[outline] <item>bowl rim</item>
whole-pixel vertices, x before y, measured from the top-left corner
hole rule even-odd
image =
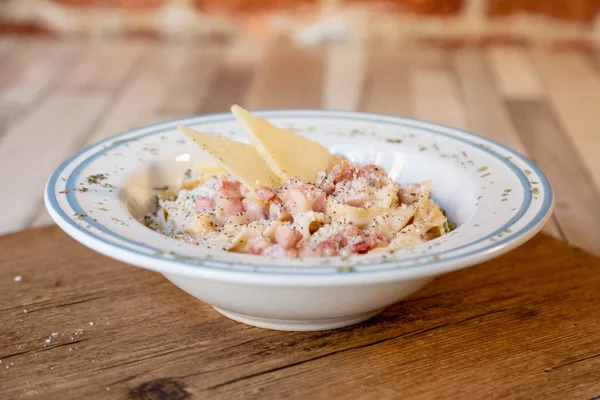
[[[352,116],[357,117],[369,117],[368,121],[373,122],[372,117],[377,117],[396,122],[401,126],[411,122],[433,128],[438,127],[465,135],[469,138],[494,145],[517,157],[536,173],[544,191],[544,201],[539,210],[529,223],[518,232],[485,249],[478,249],[469,254],[454,259],[419,262],[415,268],[389,268],[370,271],[365,270],[354,273],[309,273],[290,267],[290,272],[254,271],[246,271],[193,264],[188,264],[178,260],[161,258],[125,248],[121,248],[83,229],[64,213],[56,199],[56,193],[52,190],[61,172],[77,158],[88,151],[107,142],[114,141],[124,136],[158,127],[170,127],[177,123],[197,123],[214,118],[225,117],[233,118],[230,113],[219,113],[169,120],[122,132],[87,146],[66,159],[52,174],[48,180],[44,193],[44,200],[49,213],[55,222],[68,234],[80,243],[112,258],[134,265],[166,274],[177,275],[243,283],[310,285],[353,284],[422,278],[468,267],[499,256],[524,243],[537,233],[550,217],[554,204],[554,194],[549,181],[533,162],[518,152],[502,144],[474,133],[440,124],[410,118],[374,113],[350,111],[315,109],[275,109],[255,111],[257,115],[274,114],[300,114],[305,113],[328,114],[334,117]],[[387,260],[386,264],[395,265],[391,260]]]

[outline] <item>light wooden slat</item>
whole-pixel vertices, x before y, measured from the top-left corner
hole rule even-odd
[[[413,117],[412,104],[412,100],[410,91],[408,58],[406,52],[394,47],[378,47],[372,50],[369,54],[363,96],[361,104],[361,110],[371,112],[394,115],[409,117]]]
[[[552,52],[542,49],[532,50],[531,55],[536,69],[540,74],[550,102],[561,126],[573,142],[584,164],[589,170],[596,188],[600,188],[600,157],[598,156],[600,147],[600,136],[599,132],[600,122],[600,75],[588,56],[577,52]]]
[[[363,41],[356,43],[333,45],[327,48],[325,60],[325,71],[323,87],[323,108],[328,109],[355,110],[359,107],[365,74],[365,69],[367,58],[366,48],[367,44]]]
[[[212,86],[216,76],[222,63],[223,52],[221,46],[205,45],[199,48],[190,48],[186,61],[183,65],[181,71],[175,75],[173,80],[156,108],[158,114],[173,114],[190,116],[196,113],[202,103],[208,101],[207,96],[219,96],[219,87]]]
[[[459,83],[464,97],[469,123],[469,128],[476,133],[499,142],[521,153],[526,154],[525,147],[511,119],[507,108],[495,89],[492,79],[487,70],[480,51],[475,49],[464,49],[456,52],[453,59],[454,66],[457,73]]]
[[[4,105],[6,106],[0,107],[0,140],[3,135],[10,125],[18,116],[21,111],[20,107],[8,105]]]
[[[570,243],[600,255],[600,213],[595,211],[600,203],[600,191],[594,186],[589,173],[583,165],[571,143],[560,129],[551,110],[545,102],[539,101],[510,101],[509,107],[524,140],[533,157],[548,177],[553,187],[556,198],[555,213],[562,229]]]
[[[0,195],[0,210],[9,210],[0,214],[0,233],[23,229],[40,210],[44,185],[51,171],[70,154],[85,137],[90,128],[109,103],[110,99],[108,95],[99,93],[80,93],[55,93],[50,95],[36,108],[22,117],[11,126],[0,141],[0,170],[11,172],[0,174],[0,186],[9,192],[15,191],[14,195]]]
[[[220,65],[212,81],[204,100],[199,106],[196,111],[197,114],[203,114],[225,112],[229,112],[230,108],[233,104],[240,103],[245,99],[251,84],[254,71],[252,67],[246,64],[236,65],[226,63]]]
[[[23,68],[38,55],[44,51],[44,42],[41,42],[22,39],[17,39],[13,49],[10,53],[10,57],[6,57],[3,61],[0,67],[0,91],[8,85],[13,82]]]
[[[4,66],[8,59],[16,52],[18,41],[15,37],[10,37],[6,36],[4,37],[0,37],[0,66]]]
[[[94,142],[142,125],[148,119],[148,115],[152,115],[162,102],[167,90],[180,72],[190,53],[185,46],[175,45],[157,45],[151,52],[139,70],[134,71],[131,77],[112,102],[112,106],[110,110],[104,117],[102,122],[90,137],[89,142]]]
[[[411,96],[413,100],[413,113],[416,118],[464,129],[467,127],[467,122],[464,105],[460,97],[454,77],[449,71],[441,69],[421,68],[415,68],[410,75]]]
[[[277,42],[265,51],[265,56],[257,70],[249,90],[245,104],[246,108],[254,109],[317,108],[321,108],[322,101],[323,54],[321,49],[296,48],[285,42]]]
[[[478,134],[501,143],[525,155],[528,153],[520,135],[513,122],[504,102],[500,99],[485,65],[481,52],[475,49],[464,49],[456,52],[453,58],[453,63],[457,73],[459,83],[464,97],[470,130]],[[562,238],[557,222],[553,218],[544,228],[544,232],[558,238]]]
[[[80,45],[71,43],[54,42],[50,43],[46,43],[40,51],[22,67],[12,82],[0,91],[0,107],[12,105],[23,107],[29,105],[43,94],[57,74],[59,74],[64,67],[65,63],[69,61],[76,53],[80,49]]]
[[[488,48],[485,54],[491,70],[497,82],[497,86],[501,94],[508,99],[539,99],[544,95],[542,86],[538,76],[529,57],[528,50],[519,46],[493,46]]]
[[[149,43],[134,41],[93,41],[85,45],[87,49],[80,59],[78,63],[74,63],[74,68],[62,78],[61,86],[66,88],[77,89],[114,89],[121,85],[127,75],[148,49]]]

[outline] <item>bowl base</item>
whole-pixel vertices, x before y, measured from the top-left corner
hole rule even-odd
[[[254,326],[267,329],[285,331],[316,331],[334,329],[353,325],[362,322],[375,316],[382,312],[383,308],[373,311],[351,316],[327,319],[307,320],[298,320],[276,319],[264,318],[241,314],[226,310],[221,309],[213,306],[214,309],[223,315],[235,321]]]

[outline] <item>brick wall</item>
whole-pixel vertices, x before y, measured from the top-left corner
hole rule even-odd
[[[248,34],[259,35],[274,33],[294,34],[326,17],[338,14],[347,19],[348,36],[357,37],[357,26],[367,30],[361,34],[397,38],[401,36],[420,37],[492,36],[578,40],[599,42],[600,0],[0,0],[0,31],[28,34],[95,36],[123,36],[131,35],[155,37],[186,38],[201,36]],[[356,23],[356,17],[362,21],[359,25],[349,26]]]

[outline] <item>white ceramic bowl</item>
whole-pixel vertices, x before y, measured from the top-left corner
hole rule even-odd
[[[540,230],[549,217],[553,206],[553,194],[547,179],[529,160],[509,148],[476,135],[436,124],[389,116],[341,111],[282,110],[257,112],[277,125],[293,129],[358,162],[380,164],[396,180],[403,183],[432,179],[432,196],[458,228],[449,234],[412,248],[389,253],[374,253],[349,258],[275,259],[259,256],[208,250],[168,238],[147,228],[140,221],[154,206],[155,188],[176,185],[187,169],[209,159],[174,128],[178,122],[204,132],[218,133],[247,142],[246,134],[230,114],[217,114],[166,122],[126,132],[85,148],[61,164],[47,182],[45,202],[50,215],[65,232],[81,243],[105,255],[133,265],[159,272],[184,291],[209,304],[229,318],[260,327],[283,330],[320,330],[346,326],[368,319],[392,304],[418,290],[440,274],[474,265],[498,256],[525,242]],[[94,174],[105,174],[107,179],[92,183]]]

